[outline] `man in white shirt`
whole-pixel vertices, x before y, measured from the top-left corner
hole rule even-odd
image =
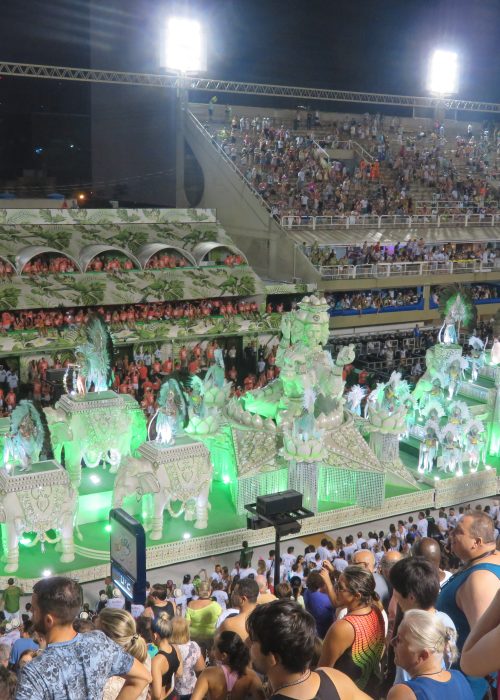
[[[294,547],[290,545],[287,549],[287,553],[283,554],[282,560],[287,572],[291,571],[292,567],[296,560],[296,556],[294,554]]]
[[[367,542],[368,548],[373,552],[374,548],[378,541],[374,533],[369,532],[368,534],[368,538]]]
[[[348,562],[351,555],[358,549],[356,545],[355,543],[354,545],[354,539],[352,535],[348,535],[346,538],[346,544],[343,551],[344,551],[347,560]]]
[[[427,537],[428,527],[428,522],[425,516],[425,512],[419,512],[418,517],[417,525],[417,529],[421,537]]]
[[[252,574],[255,580],[256,576],[257,576],[257,572],[254,568],[250,567],[241,567],[239,571],[240,580],[244,580],[243,579],[248,577]]]
[[[364,544],[366,541],[367,540],[363,538],[363,534],[360,530],[357,534],[357,536],[356,545],[357,549],[361,549],[363,543]]]
[[[335,570],[341,573],[343,571],[347,568],[348,564],[348,563],[345,558],[345,554],[343,550],[341,550],[338,554],[337,558],[334,560],[333,565]]]
[[[328,555],[329,553],[327,547],[328,540],[324,537],[321,541],[320,545],[317,549],[317,553],[319,553],[321,557],[322,561],[328,559]]]
[[[222,583],[213,583],[212,599],[213,597],[221,607],[222,611],[226,610],[228,599],[228,594],[224,591],[222,587]]]
[[[308,566],[315,563],[316,551],[314,545],[309,545],[309,551],[305,555],[305,560]]]

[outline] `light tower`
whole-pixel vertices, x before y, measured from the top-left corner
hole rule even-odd
[[[175,126],[176,138],[176,207],[184,207],[188,206],[185,194],[184,179],[185,145],[184,128],[184,121],[187,108],[188,97],[187,76],[206,71],[207,58],[206,43],[201,24],[198,20],[187,17],[169,17],[166,23],[165,41],[161,53],[161,67],[173,72],[178,76],[176,95]]]

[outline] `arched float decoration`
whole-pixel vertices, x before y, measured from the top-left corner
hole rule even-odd
[[[183,256],[188,261],[190,266],[197,267],[196,261],[192,254],[180,247],[166,243],[150,243],[141,247],[137,254],[137,256],[143,268],[145,269],[150,259],[155,255],[163,251],[171,250]]]
[[[212,242],[200,242],[193,248],[192,253],[196,261],[197,265],[202,265],[206,263],[206,258],[212,250],[220,249],[224,249],[228,250],[232,253],[241,256],[245,264],[248,265],[248,261],[244,253],[233,244],[229,242],[228,243]]]
[[[63,257],[71,261],[76,267],[78,272],[82,272],[82,268],[77,259],[65,252],[57,249],[43,246],[29,246],[20,250],[15,259],[15,267],[19,275],[21,275],[25,265],[33,259],[41,255],[49,254],[54,256]]]
[[[82,271],[87,273],[90,262],[96,257],[104,253],[118,253],[132,261],[136,269],[141,270],[142,266],[138,258],[129,251],[116,246],[101,244],[93,244],[83,248],[80,252],[79,258]]]

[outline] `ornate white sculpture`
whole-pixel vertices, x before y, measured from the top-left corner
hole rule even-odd
[[[203,445],[185,437],[182,444],[176,444],[167,450],[159,448],[153,443],[144,443],[138,450],[143,455],[140,459],[129,457],[123,460],[116,477],[113,498],[114,507],[121,507],[124,497],[135,493],[138,499],[148,493],[152,494],[154,506],[154,514],[152,519],[150,536],[154,541],[163,537],[163,515],[165,508],[174,519],[184,515],[185,521],[194,521],[194,528],[203,529],[207,527],[209,503],[208,499],[213,471],[208,451]],[[174,511],[174,502],[180,502],[180,507]]]
[[[7,546],[5,570],[8,574],[18,569],[19,561],[18,545],[23,533],[35,533],[35,537],[29,546],[35,546],[40,542],[43,550],[46,542],[60,544],[62,551],[61,562],[70,562],[74,560],[73,530],[77,500],[77,495],[71,485],[66,471],[53,460],[38,463],[39,468],[36,473],[22,473],[14,476],[5,470],[0,470],[0,522],[6,526]],[[56,537],[52,539],[46,533],[51,530],[57,531]]]

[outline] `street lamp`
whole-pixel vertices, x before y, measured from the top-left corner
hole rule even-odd
[[[166,26],[165,38],[161,53],[161,67],[174,72],[178,75],[178,85],[176,93],[176,207],[187,207],[184,183],[184,165],[185,153],[184,122],[188,99],[188,90],[186,82],[186,75],[206,71],[207,66],[207,54],[205,37],[200,22],[188,17],[171,17],[167,19]]]

